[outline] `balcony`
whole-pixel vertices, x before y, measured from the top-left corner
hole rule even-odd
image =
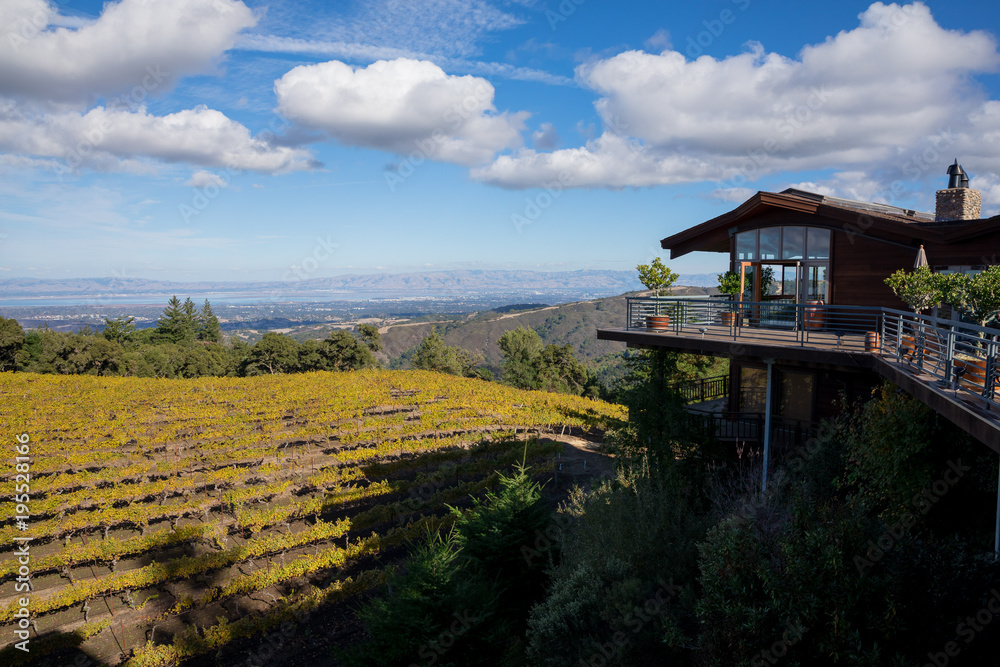
[[[635,346],[669,348],[678,351],[746,359],[771,359],[788,363],[807,363],[871,369],[898,385],[991,447],[1000,452],[1000,330],[893,309],[840,305],[800,304],[785,300],[754,302],[734,302],[716,298],[628,298],[625,328],[598,330],[598,339],[622,341]]]

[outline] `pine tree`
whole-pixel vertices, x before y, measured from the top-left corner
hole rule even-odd
[[[185,301],[182,308],[182,324],[183,336],[182,341],[190,341],[195,339],[198,331],[198,314],[196,306],[189,296]]]
[[[221,327],[218,319],[214,314],[207,298],[198,317],[198,327],[197,336],[198,340],[213,342],[222,342],[222,336]]]
[[[176,295],[171,297],[161,316],[158,320],[155,332],[155,336],[158,340],[175,343],[184,339],[183,324],[183,307]]]

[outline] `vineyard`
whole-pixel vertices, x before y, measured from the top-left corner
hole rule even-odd
[[[53,664],[124,663],[131,666],[171,665],[257,638],[313,611],[363,595],[383,582],[387,565],[404,553],[406,543],[449,521],[448,507],[491,488],[500,472],[526,458],[536,472],[551,469],[560,444],[544,436],[603,428],[625,416],[620,407],[571,396],[522,391],[497,384],[425,372],[366,371],[177,381],[0,373],[0,399],[7,455],[0,462],[0,499],[4,508],[0,560],[0,664],[35,664],[48,654]],[[14,648],[21,597],[30,596],[30,654]],[[16,550],[29,536],[31,592],[16,587],[25,563]],[[19,434],[27,434],[27,462],[16,462]],[[18,472],[30,481],[26,499],[14,485]],[[10,517],[29,513],[25,531]]]

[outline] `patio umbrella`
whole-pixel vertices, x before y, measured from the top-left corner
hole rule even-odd
[[[923,244],[922,246],[921,244],[914,264],[914,268],[925,267],[929,265],[927,259]]]

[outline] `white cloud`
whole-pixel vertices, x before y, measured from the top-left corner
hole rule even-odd
[[[192,175],[186,184],[191,187],[202,188],[209,186],[214,186],[222,189],[228,185],[227,181],[218,175],[205,170],[199,170]]]
[[[149,158],[166,162],[266,172],[277,172],[312,168],[316,166],[309,152],[300,148],[275,146],[252,136],[247,128],[218,111],[202,107],[160,116],[149,115],[143,107],[136,112],[97,107],[84,114],[67,111],[38,115],[24,112],[11,102],[0,103],[0,150],[26,155],[63,160],[70,169],[82,166],[98,170],[131,171],[150,168],[143,162]]]
[[[392,46],[378,46],[370,44],[249,34],[241,36],[237,44],[237,48],[274,53],[303,54],[323,56],[346,60],[373,62],[379,60],[391,60],[405,58],[430,61],[452,72],[544,83],[552,85],[569,86],[575,85],[571,78],[528,67],[519,67],[506,63],[490,62],[418,52]]]
[[[150,87],[151,71],[159,73],[156,85],[170,87],[181,75],[204,72],[221,53],[232,47],[240,31],[256,24],[256,17],[241,1],[233,0],[123,0],[105,5],[100,17],[75,29],[57,26],[72,23],[59,16],[54,5],[44,0],[4,0],[0,5],[0,50],[0,94],[23,96],[57,102],[85,102],[99,95],[112,95],[137,86]]]
[[[552,187],[557,183],[567,187],[600,187],[615,188],[652,186],[665,183],[706,180],[713,178],[716,171],[712,164],[688,156],[677,154],[658,156],[635,142],[606,132],[599,138],[589,141],[585,147],[559,150],[551,153],[541,153],[528,149],[520,151],[512,156],[501,156],[488,166],[472,169],[471,174],[474,179],[506,188]]]
[[[644,46],[650,51],[659,52],[672,48],[672,40],[669,31],[662,28],[660,28],[650,37],[644,42]]]
[[[426,158],[466,165],[488,162],[498,151],[521,145],[526,113],[498,113],[493,105],[494,88],[487,80],[475,77],[448,75],[434,63],[407,59],[378,61],[365,68],[355,68],[338,61],[295,67],[275,83],[279,113],[306,128],[322,131],[343,144],[368,147],[404,154],[419,152]]]
[[[907,152],[952,128],[956,150],[967,143],[983,160],[1000,161],[1000,102],[983,103],[979,89],[971,80],[972,74],[995,71],[1000,63],[995,39],[981,30],[966,33],[942,29],[922,3],[903,6],[875,3],[860,15],[860,26],[804,48],[795,59],[768,52],[754,43],[747,52],[719,60],[706,56],[688,62],[679,52],[666,51],[658,55],[633,50],[577,68],[578,81],[601,95],[595,105],[605,127],[605,135],[583,147],[541,154],[526,150],[513,157],[501,155],[491,166],[474,171],[475,178],[506,187],[540,186],[559,169],[569,170],[572,182],[589,187],[642,186],[704,180],[734,179],[728,187],[740,187],[768,173],[799,169],[903,170]],[[627,156],[621,153],[622,144],[632,146]]]
[[[724,202],[741,203],[753,196],[757,191],[750,188],[738,188],[722,188],[714,190],[707,194],[708,198]]]
[[[536,148],[543,150],[550,150],[556,148],[560,142],[560,138],[556,129],[552,123],[545,122],[541,124],[539,129],[532,134],[532,139]]]

